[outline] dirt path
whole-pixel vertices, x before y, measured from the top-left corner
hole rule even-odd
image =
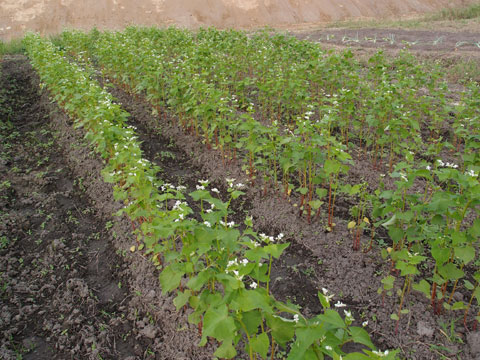
[[[0,358],[9,359],[25,354],[25,359],[69,358],[74,355],[82,355],[86,358],[101,356],[113,357],[134,355],[134,338],[129,334],[133,327],[131,322],[120,316],[127,311],[124,300],[128,293],[121,276],[122,260],[115,254],[106,222],[99,218],[84,193],[83,179],[73,176],[56,143],[54,135],[49,127],[49,113],[32,83],[32,70],[23,58],[5,58],[1,65],[0,99],[2,103],[2,127],[1,131],[2,147],[0,190],[0,211],[2,218],[0,229],[1,296],[2,300],[0,323],[2,331]]]

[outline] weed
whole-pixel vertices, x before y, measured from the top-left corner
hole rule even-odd
[[[0,40],[0,57],[4,55],[24,54],[25,50],[25,49],[22,42],[22,39],[14,39],[7,42]]]

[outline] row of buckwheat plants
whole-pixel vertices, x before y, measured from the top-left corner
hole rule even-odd
[[[360,249],[360,232],[370,226],[373,235],[377,226],[386,227],[393,243],[385,257],[390,256],[393,270],[404,279],[399,295],[399,307],[391,316],[398,321],[409,310],[403,308],[406,296],[412,287],[430,297],[433,310],[439,314],[443,308],[464,311],[464,323],[475,299],[480,302],[480,273],[476,254],[480,232],[479,208],[480,134],[478,96],[478,84],[469,84],[459,105],[448,104],[448,86],[442,79],[440,67],[429,73],[412,55],[403,52],[394,62],[388,62],[381,52],[371,57],[365,70],[347,52],[340,54],[326,53],[315,45],[290,38],[262,33],[249,36],[233,31],[201,30],[197,33],[173,29],[164,30],[129,28],[123,33],[64,33],[64,43],[73,52],[83,51],[97,61],[104,73],[133,94],[144,94],[160,115],[169,109],[186,132],[202,137],[207,147],[216,147],[227,160],[240,157],[253,182],[257,176],[262,177],[265,188],[282,189],[287,196],[292,190],[300,195],[300,214],[305,213],[308,221],[319,215],[324,198],[328,199],[328,227],[332,231],[335,199],[338,193],[357,196],[358,205],[352,208],[353,221],[348,224],[354,233],[354,249]],[[384,189],[382,184],[370,195],[365,184],[341,185],[342,174],[347,174],[351,158],[347,151],[369,156],[375,169],[388,171],[396,181],[393,189]],[[391,294],[396,277],[387,275],[379,292]],[[469,300],[452,302],[461,280]],[[446,154],[459,160],[458,165],[442,159]],[[422,275],[420,270],[432,269],[431,276]],[[374,222],[365,217],[367,206]],[[445,135],[444,127],[451,129],[453,136]]]
[[[184,200],[183,188],[160,182],[156,178],[157,168],[144,159],[133,129],[125,125],[128,114],[115,104],[111,96],[89,77],[86,71],[70,61],[50,42],[35,34],[28,34],[23,40],[33,66],[57,103],[75,121],[75,126],[84,128],[87,138],[105,161],[103,174],[106,181],[114,184],[114,197],[126,205],[117,215],[126,214],[136,227],[137,249],[145,251],[161,271],[160,280],[163,292],[176,292],[174,302],[178,310],[188,305],[193,309],[188,318],[191,323],[198,324],[202,337],[199,345],[204,346],[210,336],[221,343],[214,355],[223,358],[233,358],[237,354],[235,347],[241,339],[245,340],[245,350],[251,359],[273,357],[279,346],[290,349],[288,359],[323,359],[325,355],[338,359],[394,359],[396,352],[375,351],[367,332],[363,328],[354,326],[351,312],[345,311],[344,319],[329,306],[333,296],[325,289],[317,295],[325,309],[323,313],[311,318],[305,318],[294,304],[285,304],[276,300],[269,290],[272,259],[280,256],[289,243],[281,243],[283,235],[271,236],[255,233],[252,229],[252,219],[247,217],[243,233],[228,219],[230,201],[242,195],[242,184],[235,184],[234,179],[227,179],[229,200],[225,202],[218,198],[218,189],[209,189],[208,181],[200,180],[196,190],[188,195],[200,203],[202,221],[197,221],[191,215],[193,211]],[[360,353],[343,354],[341,347],[348,342],[360,343],[371,349]],[[177,200],[174,206],[167,206],[170,199]]]

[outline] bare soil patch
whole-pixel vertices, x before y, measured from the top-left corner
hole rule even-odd
[[[462,31],[453,32],[445,31],[422,30],[388,29],[366,28],[361,29],[325,29],[310,31],[298,32],[295,37],[325,44],[346,47],[374,49],[403,49],[407,48],[412,51],[429,52],[445,52],[476,53],[478,58],[480,51],[480,32]]]

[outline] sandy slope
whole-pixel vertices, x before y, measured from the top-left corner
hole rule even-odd
[[[55,33],[66,27],[72,27],[86,29],[96,26],[100,28],[118,29],[132,23],[146,25],[177,25],[191,28],[211,25],[221,28],[231,27],[246,28],[268,25],[275,26],[282,26],[306,23],[317,23],[343,19],[364,17],[375,18],[397,17],[433,11],[444,7],[471,3],[474,0],[0,0],[0,38],[5,39],[21,35],[25,30],[33,30],[45,33]]]

